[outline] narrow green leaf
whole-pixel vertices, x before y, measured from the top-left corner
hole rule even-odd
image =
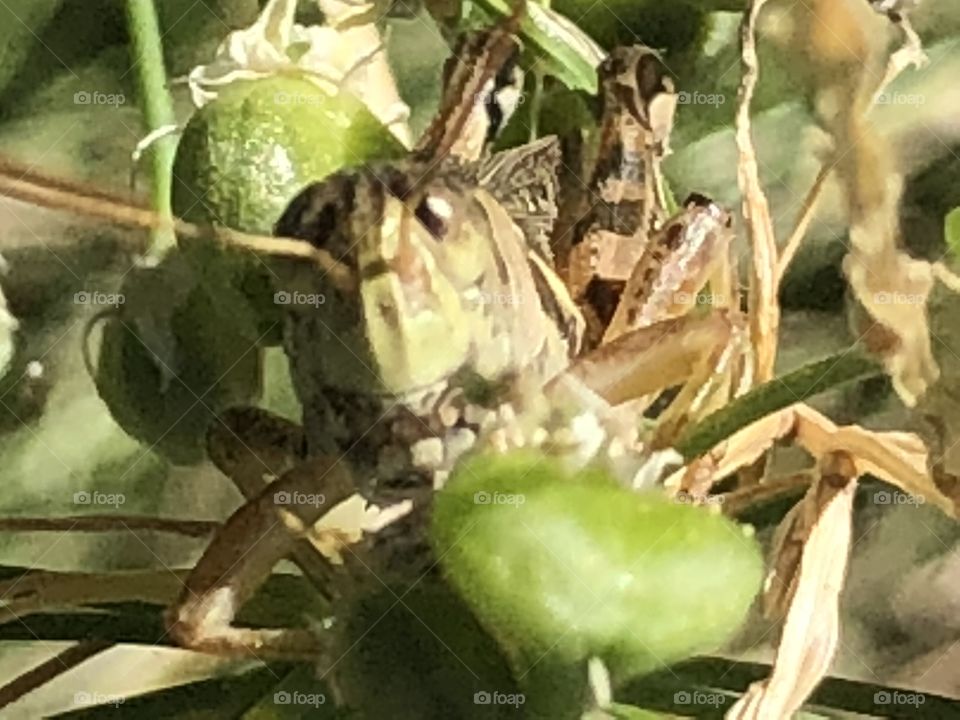
[[[955,258],[960,258],[960,206],[948,213],[945,219],[945,237],[948,248]]]
[[[677,441],[676,448],[686,460],[692,460],[710,449],[742,428],[774,412],[843,384],[883,373],[881,366],[861,348],[854,348],[808,364],[792,372],[757,387],[711,414],[688,429]]]
[[[596,66],[605,58],[605,52],[585,33],[566,17],[540,4],[530,2],[527,6],[527,11],[521,22],[521,36],[525,44],[541,57],[546,74],[553,75],[569,88],[595,94],[597,90]],[[513,11],[513,5],[505,0],[479,0],[478,4],[485,10],[500,16],[507,16]]]

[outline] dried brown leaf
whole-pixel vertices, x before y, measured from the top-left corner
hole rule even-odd
[[[826,455],[821,464],[821,477],[804,499],[785,520],[785,531],[774,562],[779,591],[771,595],[775,608],[782,609],[789,603],[784,626],[771,675],[766,680],[753,684],[725,716],[729,720],[765,720],[792,716],[826,674],[834,656],[839,638],[839,597],[845,576],[852,535],[852,513],[857,471],[851,457],[842,451]]]
[[[790,436],[815,458],[822,458],[832,452],[843,451],[852,456],[859,475],[870,474],[898,488],[923,502],[930,502],[952,517],[958,517],[958,503],[939,486],[929,465],[929,452],[921,437],[911,433],[870,431],[856,425],[838,426],[826,417],[806,405],[799,404],[767,416],[745,427],[705,455],[673,473],[663,484],[673,492],[708,489],[714,483],[755,462],[775,442]]]
[[[752,258],[749,309],[751,339],[754,349],[754,377],[756,382],[765,382],[773,378],[777,347],[780,312],[777,296],[777,279],[778,250],[768,203],[760,182],[758,163],[751,135],[750,106],[759,76],[759,63],[756,48],[756,29],[758,17],[766,0],[752,0],[745,15],[741,28],[741,59],[743,70],[736,117],[736,141],[738,152],[738,183],[742,196],[742,213],[753,253]]]

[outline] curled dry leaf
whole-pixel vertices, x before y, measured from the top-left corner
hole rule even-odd
[[[787,612],[771,676],[751,686],[725,716],[729,720],[761,720],[791,717],[826,674],[834,656],[839,636],[839,598],[846,571],[852,536],[852,512],[858,471],[850,454],[835,450],[822,458],[820,477],[804,498],[784,520],[765,599],[768,612]]]
[[[705,493],[714,484],[743,467],[751,465],[777,441],[789,437],[817,459],[834,452],[845,452],[851,456],[859,475],[870,474],[925,502],[933,504],[951,517],[958,517],[958,503],[944,493],[935,481],[929,463],[929,453],[921,437],[911,433],[870,431],[856,425],[838,426],[820,413],[805,405],[799,404],[768,416],[745,427],[709,452],[676,472],[664,482],[672,492]]]
[[[928,387],[937,381],[940,374],[932,353],[927,310],[927,304],[934,281],[933,268],[928,262],[914,259],[896,249],[897,239],[896,227],[898,200],[889,188],[884,200],[869,213],[861,217],[850,229],[851,251],[844,261],[843,268],[855,296],[871,318],[857,329],[871,350],[879,354],[899,396],[908,406],[913,406]]]
[[[214,99],[218,89],[234,82],[262,78],[277,74],[297,74],[314,83],[324,92],[333,94],[342,87],[360,98],[406,147],[411,145],[411,137],[407,122],[410,108],[400,99],[379,31],[374,23],[376,17],[373,4],[342,2],[338,0],[317,0],[329,24],[324,26],[304,26],[294,23],[297,0],[270,0],[255,23],[248,28],[230,33],[218,49],[216,56],[211,63],[193,68],[188,79],[194,104],[199,108]],[[308,102],[295,98],[281,98],[278,102]]]
[[[824,123],[834,139],[837,172],[846,192],[850,225],[850,252],[844,261],[844,270],[854,295],[869,317],[857,330],[882,358],[898,395],[909,406],[915,405],[920,396],[939,378],[939,372],[932,353],[926,305],[935,280],[931,263],[912,258],[899,249],[899,182],[890,159],[896,155],[887,140],[877,133],[866,117],[870,108],[899,73],[909,66],[920,66],[927,60],[918,39],[907,21],[900,24],[905,36],[903,47],[891,56],[881,82],[877,84],[866,63],[851,64],[848,58],[838,58],[834,67],[823,57],[817,92],[821,97],[838,94],[838,76],[846,70],[845,89],[854,94],[852,101],[834,104],[834,113],[824,115]],[[870,45],[862,36],[869,32],[864,25],[852,21],[842,24],[851,33],[850,44],[855,47]],[[817,33],[834,33],[833,28],[814,26]],[[832,12],[842,12],[847,5],[840,3]],[[848,13],[852,19],[858,11],[851,7]]]
[[[804,50],[810,82],[809,92],[821,124],[834,140],[832,156],[822,168],[804,204],[796,228],[783,249],[777,268],[775,282],[779,282],[797,251],[828,175],[835,170],[844,188],[848,206],[851,248],[843,267],[855,297],[864,310],[857,332],[882,359],[900,398],[911,407],[940,375],[932,354],[927,314],[927,303],[935,274],[929,263],[911,258],[899,250],[899,180],[889,159],[897,155],[867,119],[870,110],[897,76],[909,67],[920,67],[927,62],[922,45],[904,12],[910,7],[885,0],[874,5],[891,16],[904,39],[901,48],[886,58],[886,69],[879,68],[886,53],[879,21],[861,0],[809,0],[781,13],[777,23],[790,28],[779,41]],[[747,67],[752,51],[745,38],[744,59]]]

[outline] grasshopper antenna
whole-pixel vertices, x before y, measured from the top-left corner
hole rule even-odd
[[[0,195],[38,206],[103,220],[127,227],[148,230],[172,228],[180,239],[213,241],[225,247],[248,250],[262,256],[303,258],[317,263],[336,287],[348,292],[356,288],[356,279],[352,270],[325,251],[295,239],[255,235],[216,225],[202,226],[176,218],[169,220],[149,209],[141,207],[128,200],[61,178],[41,173],[6,158],[0,158]]]

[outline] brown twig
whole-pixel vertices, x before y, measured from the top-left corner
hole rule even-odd
[[[187,536],[204,538],[209,536],[222,525],[217,521],[188,521],[154,517],[110,515],[105,516],[91,515],[52,518],[46,517],[0,517],[0,532],[113,532],[145,530],[178,534]]]
[[[815,214],[820,194],[833,168],[831,164],[824,164],[821,168],[805,199],[801,212],[787,242],[780,252],[775,278],[776,286],[778,290],[792,261],[797,253]]]
[[[189,571],[164,569],[157,571],[144,571],[93,573],[80,573],[32,570],[23,575],[0,582],[0,598],[3,602],[0,608],[0,625],[32,614],[66,608],[76,609],[104,603],[141,602],[166,605],[173,601],[181,590]]]
[[[772,501],[795,493],[799,490],[808,487],[816,478],[814,474],[807,471],[772,480],[762,483],[741,488],[719,496],[722,500],[722,509],[724,514],[733,517],[740,515],[754,505]]]
[[[220,245],[253,252],[259,255],[299,258],[316,262],[325,273],[325,277],[337,287],[347,292],[352,291],[356,285],[355,275],[350,269],[327,252],[301,240],[248,234],[222,226],[201,226],[176,218],[172,222],[151,210],[138,206],[127,200],[60,178],[41,173],[4,158],[0,158],[0,196],[6,196],[35,205],[103,220],[128,227],[149,230],[173,229],[181,239],[213,241]]]

